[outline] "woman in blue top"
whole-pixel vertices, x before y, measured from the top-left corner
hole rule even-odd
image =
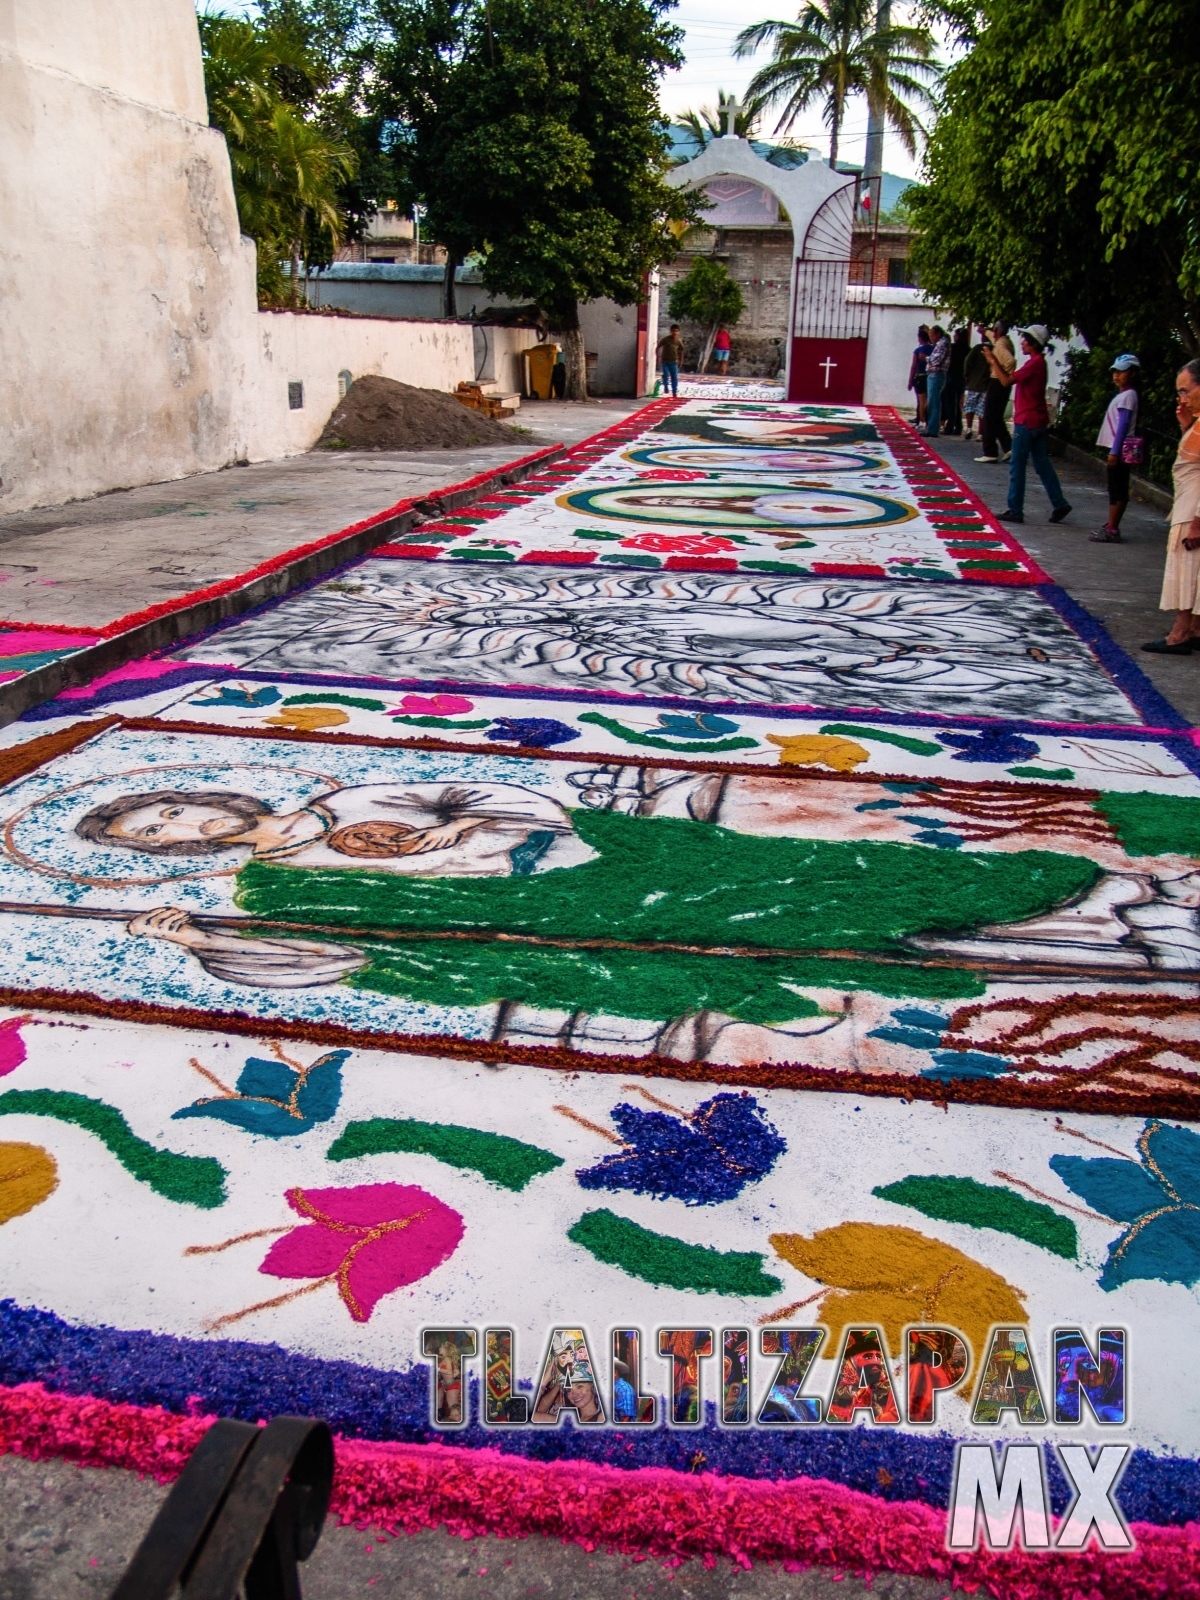
[[[1104,527],[1089,536],[1092,542],[1121,542],[1120,522],[1128,503],[1130,491],[1131,466],[1124,458],[1123,447],[1130,437],[1136,435],[1141,375],[1139,359],[1132,353],[1119,355],[1110,370],[1117,390],[1107,409],[1096,443],[1106,450],[1108,493],[1108,518]]]
[[[933,349],[929,326],[921,325],[918,330],[918,343],[913,352],[908,383],[907,387],[914,392],[916,399],[916,425],[919,430],[924,427],[926,416],[927,360]]]

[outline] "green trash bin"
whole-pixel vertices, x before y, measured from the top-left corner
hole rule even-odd
[[[530,397],[548,401],[552,395],[552,371],[558,357],[559,348],[556,344],[544,343],[530,348],[525,351],[527,378],[527,388]]]

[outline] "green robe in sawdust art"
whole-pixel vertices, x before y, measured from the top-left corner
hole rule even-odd
[[[797,991],[800,987],[868,988],[889,995],[958,998],[982,994],[983,982],[975,972],[923,966],[921,954],[903,943],[909,935],[962,931],[1039,916],[1088,892],[1101,872],[1090,860],[1053,852],[969,853],[887,842],[834,842],[748,835],[708,823],[579,810],[572,815],[576,831],[599,855],[581,866],[501,878],[416,878],[390,872],[248,863],[238,874],[236,898],[241,909],[266,918],[356,931],[352,942],[372,957],[369,964],[345,980],[356,987],[439,1006],[475,1006],[505,1001],[546,1009],[664,1020],[706,1008],[765,1025],[813,1015],[819,1007]],[[644,950],[564,949],[495,942],[419,940],[391,943],[356,932],[372,928],[499,931],[537,935],[796,951],[796,956],[757,957]],[[803,954],[821,949],[908,955],[909,967]]]

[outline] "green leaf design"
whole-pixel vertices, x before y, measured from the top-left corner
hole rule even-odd
[[[1009,1188],[982,1184],[973,1179],[932,1175],[909,1175],[898,1182],[872,1189],[876,1196],[913,1209],[930,1218],[964,1223],[975,1228],[990,1228],[1030,1242],[1070,1261],[1077,1257],[1078,1242],[1075,1224],[1045,1204],[1028,1200]]]
[[[327,1160],[340,1161],[379,1153],[422,1153],[458,1168],[477,1171],[489,1181],[512,1191],[520,1191],[534,1178],[563,1165],[563,1159],[549,1151],[513,1138],[464,1126],[425,1122],[414,1119],[377,1118],[351,1122],[327,1152]]]
[[[842,724],[828,724],[819,730],[822,735],[838,735],[892,745],[913,754],[933,756],[941,753],[942,748],[940,744],[891,732],[883,729]]]
[[[567,1236],[599,1260],[650,1283],[700,1293],[712,1292],[736,1296],[775,1295],[784,1287],[779,1279],[762,1271],[762,1254],[746,1252],[723,1252],[652,1232],[604,1208],[585,1213],[569,1231]]]
[[[185,1155],[159,1148],[134,1135],[123,1115],[107,1103],[71,1091],[37,1090],[11,1090],[0,1094],[0,1114],[22,1114],[50,1117],[82,1128],[98,1137],[130,1174],[166,1199],[211,1210],[225,1202],[226,1169],[214,1158]]]

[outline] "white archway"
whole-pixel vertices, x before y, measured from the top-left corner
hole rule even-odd
[[[713,139],[698,156],[667,173],[667,182],[678,188],[700,188],[718,177],[739,177],[754,182],[776,197],[788,214],[793,236],[786,370],[786,393],[793,393],[793,362],[797,348],[797,287],[801,277],[800,262],[837,264],[850,261],[853,222],[858,191],[858,178],[831,170],[825,163],[812,159],[797,168],[781,169],[759,156],[745,138],[729,135]],[[845,299],[845,283],[833,284],[833,274],[824,273],[831,281],[814,288],[818,303],[831,312],[834,298]],[[831,345],[844,336],[834,331],[827,340]],[[801,346],[804,358],[818,354]]]

